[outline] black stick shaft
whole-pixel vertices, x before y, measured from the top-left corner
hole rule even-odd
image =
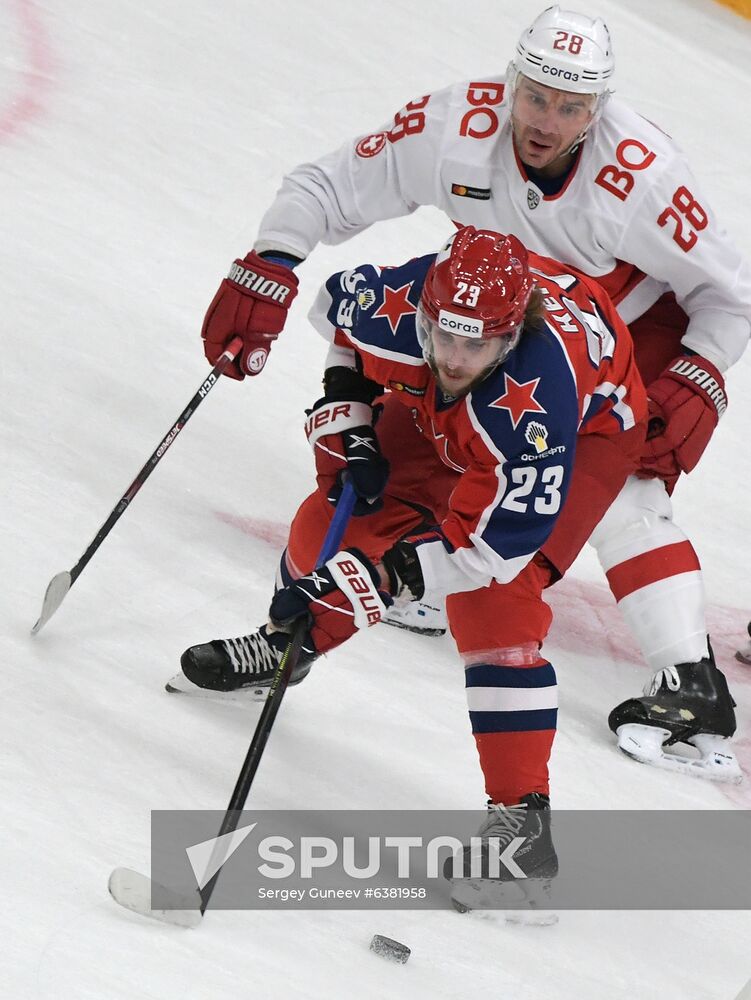
[[[218,837],[234,832],[237,826],[274,722],[291,675],[298,661],[308,623],[306,619],[301,619],[296,625],[276,672],[221,825]],[[356,498],[352,485],[346,482],[324,540],[316,565],[321,566],[337,552],[351,515]],[[205,912],[221,871],[221,866],[200,891],[202,903],[201,914]]]
[[[101,527],[93,540],[70,572],[71,586],[76,580],[165,454],[202,401],[213,387],[229,363],[233,360],[242,347],[242,340],[238,337],[231,342],[205,380],[135,478]]]

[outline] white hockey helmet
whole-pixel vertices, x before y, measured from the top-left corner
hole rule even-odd
[[[608,92],[608,85],[614,71],[614,60],[611,40],[607,26],[601,18],[592,18],[573,11],[563,10],[556,5],[545,10],[520,36],[512,64],[513,70],[541,84],[568,92],[603,95]]]
[[[543,11],[522,34],[517,44],[515,56],[509,64],[506,77],[506,99],[513,113],[514,97],[520,75],[546,86],[567,92],[596,95],[588,122],[565,153],[570,152],[580,144],[589,130],[600,117],[611,92],[608,85],[614,71],[614,56],[609,31],[603,20],[560,8],[555,5]]]

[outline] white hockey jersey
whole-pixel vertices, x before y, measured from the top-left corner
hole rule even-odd
[[[751,334],[751,269],[712,212],[677,145],[664,132],[613,98],[583,143],[576,164],[558,194],[546,195],[530,178],[516,154],[502,76],[479,82],[464,82],[409,103],[382,129],[358,138],[314,163],[302,164],[286,176],[276,198],[262,220],[255,249],[284,249],[305,258],[318,242],[340,243],[377,221],[409,214],[421,205],[437,205],[455,222],[515,234],[533,251],[573,265],[603,284],[627,324],[640,316],[666,291],[671,289],[690,320],[683,344],[725,370],[741,356]]]

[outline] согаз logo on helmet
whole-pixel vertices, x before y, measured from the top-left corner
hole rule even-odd
[[[482,319],[473,318],[455,314],[440,308],[438,318],[438,325],[440,329],[447,331],[456,333],[462,336],[473,337],[482,337],[484,326]]]
[[[542,64],[542,73],[552,76],[559,77],[568,81],[575,82],[579,80],[579,74],[553,66],[549,66],[546,64]]]

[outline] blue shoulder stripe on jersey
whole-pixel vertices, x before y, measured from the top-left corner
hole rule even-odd
[[[426,274],[436,255],[432,254],[408,262],[398,267],[381,269],[367,265],[333,275],[326,283],[332,302],[327,315],[332,325],[345,331],[355,346],[362,344],[365,349],[370,348],[377,354],[382,351],[415,359],[422,359],[422,352],[416,336],[415,315]]]

